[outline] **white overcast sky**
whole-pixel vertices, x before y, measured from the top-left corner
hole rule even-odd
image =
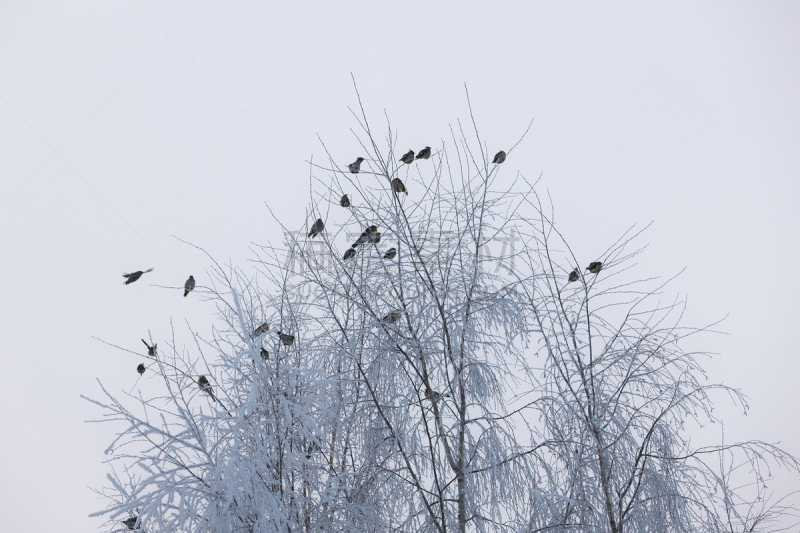
[[[132,390],[140,359],[92,340],[92,335],[137,351],[148,331],[166,346],[172,319],[180,345],[188,344],[187,323],[207,333],[212,309],[201,300],[150,285],[180,286],[190,273],[203,285],[208,259],[172,236],[195,242],[221,261],[246,265],[252,243],[281,242],[265,201],[288,227],[305,224],[309,156],[322,157],[319,134],[342,165],[360,156],[348,107],[356,105],[351,73],[376,124],[386,109],[399,133],[399,150],[440,144],[457,118],[467,118],[464,83],[468,85],[478,124],[491,152],[509,146],[535,118],[531,134],[502,167],[508,180],[519,170],[552,196],[561,230],[587,263],[632,224],[654,223],[642,242],[651,244],[632,275],[668,277],[686,268],[667,294],[688,294],[687,324],[701,325],[729,316],[720,328],[730,335],[705,338],[703,346],[720,354],[707,365],[711,379],[743,388],[752,400],[750,414],[720,405],[728,420],[726,439],[753,437],[779,442],[800,456],[798,370],[799,283],[794,268],[800,259],[800,2],[461,2],[441,0],[389,2],[248,2],[139,0],[60,2],[6,0],[0,4],[0,358],[0,530],[90,532],[101,522],[86,516],[104,505],[88,488],[104,485],[103,449],[111,442],[111,428],[85,423],[101,413],[79,396],[100,397],[98,378],[114,393]],[[156,268],[132,286],[123,286],[122,271]],[[136,387],[150,390],[146,374]]]

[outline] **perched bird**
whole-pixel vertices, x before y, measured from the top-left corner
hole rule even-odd
[[[278,333],[281,343],[286,346],[290,346],[293,344],[294,340],[295,339],[293,335],[286,334],[279,331]]]
[[[156,357],[157,343],[154,343],[154,345],[149,345],[143,338],[142,341],[148,349],[148,355],[152,357]]]
[[[380,236],[377,232],[378,228],[374,225],[373,225],[366,228],[362,234],[352,246],[354,248],[362,244],[373,242],[377,242],[374,240],[377,233],[379,241]]]
[[[120,521],[128,528],[126,529],[132,530],[136,529],[136,525],[138,518],[136,515],[125,520]]]
[[[418,153],[415,159],[429,159],[431,155],[431,148],[427,146],[419,152]]]
[[[393,311],[388,314],[381,319],[381,323],[392,324],[396,322],[401,319],[402,315],[399,311]]]
[[[348,167],[351,173],[355,174],[359,173],[361,164],[364,160],[364,158],[359,156],[355,162],[348,165]]]
[[[309,238],[312,238],[320,234],[324,229],[324,223],[321,219],[317,219],[315,223],[312,226],[310,231],[308,235]]]
[[[345,194],[341,197],[340,202],[341,206],[346,208],[351,206],[351,203],[349,198],[347,194]]]
[[[195,281],[192,275],[191,274],[185,283],[185,290],[184,297],[188,297],[187,296],[195,287]]]
[[[255,339],[269,330],[269,326],[267,322],[264,322],[253,331],[251,335],[251,338]]]
[[[212,387],[207,379],[204,375],[200,375],[197,381],[198,387],[199,385],[200,390],[210,395],[213,400],[217,401],[214,395]]]
[[[579,280],[580,276],[580,274],[578,268],[576,268],[569,274],[568,281],[569,282],[574,282]]]
[[[350,247],[345,253],[343,257],[343,260],[347,260],[352,258],[356,256],[356,252],[355,248]]]
[[[602,263],[600,262],[591,262],[587,268],[587,269],[590,273],[597,274],[601,271],[602,267]]]
[[[154,268],[151,268],[145,271],[138,271],[128,274],[123,273],[123,277],[127,278],[124,284],[126,285],[132,283],[136,281],[145,273],[151,272]]]
[[[381,237],[381,233],[374,232],[369,234],[369,243],[376,244],[380,243]]]
[[[492,163],[497,164],[502,164],[506,159],[506,154],[504,151],[500,151],[495,155],[493,160]]]
[[[411,164],[414,160],[415,155],[413,150],[409,150],[399,161],[400,161],[406,164]]]
[[[384,259],[389,259],[389,260],[393,259],[396,255],[396,248],[393,247],[388,250],[387,251],[383,256]]]
[[[269,358],[269,352],[265,349],[262,347],[260,351],[260,354],[261,356],[264,360],[268,360]]]
[[[451,395],[448,393],[442,394],[436,391],[432,391],[432,393],[431,397],[432,401],[437,403],[442,399]]]
[[[405,192],[407,196],[409,194],[408,193],[402,181],[398,178],[394,178],[391,183],[393,191],[397,193]]]
[[[141,375],[145,372],[146,368],[144,364],[139,364],[137,367],[137,372]]]

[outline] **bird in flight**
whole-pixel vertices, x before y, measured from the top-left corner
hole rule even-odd
[[[590,273],[597,274],[601,271],[602,267],[602,262],[591,262],[587,268],[587,269]]]
[[[411,164],[414,160],[415,155],[413,150],[410,150],[406,153],[405,153],[399,161],[400,161],[406,164]]]
[[[348,167],[351,173],[355,174],[359,173],[361,164],[364,160],[364,158],[359,156],[355,162],[348,165]]]
[[[408,193],[402,181],[398,178],[394,178],[391,183],[393,191],[396,193],[400,193],[405,192],[406,196]]]
[[[393,259],[396,255],[396,248],[393,247],[386,251],[386,252],[383,256],[384,259],[389,259],[389,260]]]
[[[500,151],[495,155],[493,160],[492,163],[497,164],[502,164],[506,159],[506,154],[504,151]]]
[[[341,197],[340,201],[340,205],[343,207],[350,207],[351,203],[349,198],[347,194],[345,194]]]
[[[152,357],[156,357],[157,343],[154,343],[152,346],[147,343],[143,338],[142,341],[147,347],[148,351],[148,355]]]
[[[317,219],[315,223],[312,226],[310,231],[308,235],[309,238],[313,238],[321,233],[324,229],[324,223],[321,219]]]
[[[143,271],[138,271],[128,274],[123,273],[123,277],[127,278],[124,284],[127,285],[132,283],[136,281],[145,273],[151,272],[154,269],[153,268]]]
[[[185,283],[185,290],[184,297],[188,297],[187,296],[195,287],[195,281],[192,275],[191,274]]]
[[[426,147],[419,151],[417,155],[416,154],[416,159],[429,159],[431,155],[431,148],[427,146]]]

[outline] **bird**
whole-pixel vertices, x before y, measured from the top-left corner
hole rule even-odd
[[[414,161],[414,157],[415,155],[413,150],[409,150],[406,154],[404,154],[400,160],[398,160],[406,164],[410,164]]]
[[[431,397],[432,401],[438,403],[440,399],[450,396],[450,393],[448,393],[442,394],[436,391],[432,391],[432,393]]]
[[[269,358],[269,352],[265,349],[262,347],[260,351],[260,354],[261,356],[264,360],[268,360]]]
[[[392,188],[395,193],[399,193],[404,192],[408,195],[408,193],[402,181],[398,178],[394,178],[391,183]]]
[[[255,339],[269,330],[269,326],[267,322],[264,322],[253,331],[251,335],[251,338]]]
[[[599,262],[591,262],[587,268],[586,268],[590,273],[597,274],[601,271],[602,267],[602,263],[598,261]]]
[[[152,357],[156,357],[157,343],[154,343],[154,345],[149,345],[143,338],[142,341],[147,347],[148,349],[148,355]]]
[[[384,259],[389,259],[389,260],[393,259],[396,255],[396,248],[393,247],[386,251],[386,252],[383,256]]]
[[[309,238],[312,238],[320,234],[324,229],[324,223],[321,219],[317,219],[315,223],[312,226],[310,231],[308,235]]]
[[[188,297],[187,296],[195,287],[195,281],[192,275],[190,275],[184,285],[185,289],[184,297]]]
[[[343,260],[347,260],[352,258],[356,256],[356,252],[355,248],[351,247],[345,253],[343,257]]]
[[[137,372],[141,375],[145,372],[146,368],[144,364],[139,364],[137,367]]]
[[[286,334],[279,331],[277,333],[283,345],[287,346],[291,346],[293,344],[294,340],[294,336],[292,335]]]
[[[391,324],[396,322],[401,319],[402,315],[399,311],[392,311],[383,317],[381,320],[382,323]]]
[[[373,232],[369,234],[368,238],[368,242],[374,244],[376,244],[380,243],[381,237],[381,233],[375,232]]]
[[[136,529],[136,525],[138,518],[136,515],[125,520],[120,521],[128,528],[126,529],[132,530]]]
[[[209,395],[213,400],[217,401],[215,396],[214,396],[212,387],[207,379],[204,375],[200,375],[197,381],[198,386],[201,390]]]
[[[347,194],[345,194],[341,197],[340,202],[341,206],[346,208],[351,206],[350,200]]]
[[[503,151],[499,151],[494,157],[492,163],[497,164],[502,164],[506,159],[506,153]]]
[[[132,283],[136,281],[145,273],[151,272],[154,269],[153,268],[143,271],[137,271],[129,274],[123,273],[123,277],[127,278],[124,284],[127,285]]]
[[[351,173],[355,174],[359,173],[361,164],[364,160],[364,158],[359,156],[355,162],[348,165],[348,167]]]
[[[354,248],[362,244],[370,242],[374,242],[375,234],[379,235],[377,232],[378,228],[374,225],[367,227],[361,235],[352,246]]]
[[[429,159],[431,155],[431,148],[427,146],[426,147],[418,152],[415,159]]]
[[[568,282],[573,282],[578,281],[579,277],[580,277],[580,273],[577,267],[571,272],[570,273],[568,278]]]

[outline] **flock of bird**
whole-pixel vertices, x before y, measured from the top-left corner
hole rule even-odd
[[[381,236],[376,225],[371,225],[365,229],[359,237],[344,254],[343,259],[347,260],[356,256],[357,248],[364,244],[379,244]],[[411,149],[398,160],[405,164],[410,164],[419,159],[429,159],[431,155],[431,148],[427,146],[416,154]],[[210,396],[214,401],[218,402],[211,385],[206,376],[200,375],[197,382],[199,389]],[[309,239],[319,235],[324,231],[325,225],[323,219],[317,219],[312,225],[308,234]],[[123,274],[126,286],[140,279],[142,275],[153,270],[153,268],[143,271],[138,271],[128,274]],[[390,325],[400,320],[403,315],[398,311],[392,311],[381,319],[381,323]],[[398,177],[391,180],[392,191],[397,194],[404,193],[408,195],[405,185]],[[292,335],[278,331],[277,335],[284,346],[291,346],[296,338]],[[251,338],[255,339],[269,331],[269,323],[263,323],[252,332]],[[348,165],[349,171],[354,174],[359,174],[364,158],[359,156],[355,162]],[[195,280],[191,274],[184,284],[184,298],[195,288]],[[590,273],[597,274],[602,270],[602,262],[593,262],[586,268]],[[136,529],[137,517],[131,517],[121,522],[130,530]],[[148,355],[155,358],[157,354],[157,343],[151,345],[142,339],[148,351]],[[502,164],[506,159],[505,151],[500,151],[493,158],[492,164]],[[569,274],[568,282],[574,282],[580,280],[580,271],[577,267]],[[392,247],[383,254],[383,259],[390,260],[394,259],[397,253],[396,248]],[[349,196],[345,193],[340,200],[340,205],[346,208],[351,207]],[[264,360],[269,360],[269,353],[263,346],[260,350],[260,355]],[[144,364],[138,364],[137,371],[141,376],[147,370]],[[438,400],[442,396],[437,392],[433,391],[434,400]]]

